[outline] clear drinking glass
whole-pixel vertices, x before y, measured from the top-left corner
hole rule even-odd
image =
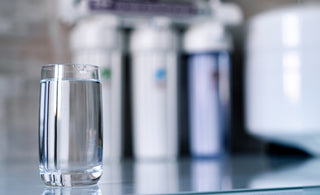
[[[40,175],[45,184],[52,186],[67,186],[96,184],[102,174],[102,150],[103,146],[102,133],[102,112],[100,71],[98,66],[82,64],[55,64],[42,66],[41,77],[40,105],[39,124],[39,133]]]

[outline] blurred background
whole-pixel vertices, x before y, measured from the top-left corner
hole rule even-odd
[[[103,89],[104,99],[105,146],[110,153],[110,158],[133,158],[145,155],[152,158],[149,151],[142,149],[151,144],[147,140],[163,137],[163,142],[155,143],[154,151],[159,150],[159,155],[183,156],[215,156],[228,151],[232,154],[276,154],[317,155],[312,146],[302,146],[307,139],[297,140],[303,135],[318,135],[317,112],[308,108],[318,109],[317,104],[313,104],[319,95],[309,91],[320,91],[316,84],[318,65],[311,62],[317,61],[316,53],[320,51],[316,46],[317,36],[314,40],[308,32],[315,31],[319,28],[314,21],[319,14],[307,15],[320,7],[313,5],[318,1],[304,0],[248,0],[204,1],[200,0],[168,1],[137,0],[133,1],[81,0],[56,1],[42,0],[0,0],[0,159],[17,158],[38,158],[38,120],[40,71],[42,65],[62,63],[94,63],[101,65],[103,77],[107,78],[111,71],[112,81],[101,81],[107,88]],[[281,45],[281,40],[287,37],[293,39],[296,33],[298,37],[307,36],[311,39],[300,38],[301,48],[295,45],[294,53],[309,51],[315,55],[306,55],[302,59],[308,58],[313,60],[301,61],[298,72],[290,69],[288,94],[298,94],[299,98],[287,108],[274,106],[273,103],[283,105],[290,100],[279,96],[275,86],[285,86],[282,76],[278,81],[277,69],[266,68],[268,59],[275,59],[289,48]],[[210,63],[211,59],[218,60],[213,63],[218,76],[211,72],[211,77],[218,78],[219,92],[213,87],[203,88],[209,92],[204,99],[197,99],[197,85],[206,86],[206,80],[192,83],[191,80],[204,78],[205,76],[191,77],[191,72],[199,73],[205,69],[191,71],[192,64]],[[139,88],[139,82],[149,81],[139,74],[149,74],[147,65],[153,63],[155,67],[163,65],[166,72],[157,72],[156,87],[166,92],[154,92],[152,87]],[[191,146],[198,144],[192,138],[197,137],[198,141],[211,136],[207,143],[218,143],[211,152],[201,145],[199,151]],[[203,120],[209,120],[209,126],[194,127],[190,124],[197,116]],[[155,98],[154,103],[149,105],[138,100],[143,97]],[[207,109],[195,111],[197,100],[206,104]],[[277,46],[277,28],[286,32]],[[204,36],[215,36],[204,41],[195,39],[204,31]],[[191,133],[197,128],[209,130],[199,135]],[[222,96],[224,90],[230,91],[226,105]],[[303,80],[309,76],[313,78],[311,88]],[[289,22],[282,25],[282,14],[289,17]],[[202,54],[210,53],[211,57],[193,59]],[[295,68],[296,58],[291,56],[288,60]],[[287,118],[286,108],[288,113],[299,112],[300,114]],[[230,76],[223,76],[223,66],[228,66],[226,73]],[[293,134],[297,136],[288,141],[281,138],[288,137]],[[161,153],[162,144],[167,147],[165,154]],[[255,48],[269,48],[259,53]],[[167,75],[165,85],[161,79],[163,75]],[[154,134],[145,136],[154,127]],[[279,60],[279,68],[283,66],[284,60]],[[301,90],[297,92],[293,86],[300,86]],[[205,46],[212,40],[213,47]],[[280,122],[273,120],[272,115],[278,118]],[[302,40],[312,40],[303,45]],[[300,80],[295,75],[304,74]],[[164,122],[154,119],[164,117]],[[256,103],[256,98],[261,98],[261,102]],[[271,109],[260,108],[260,104]],[[313,120],[302,120],[305,116]],[[166,96],[164,100],[156,98]],[[210,106],[216,110],[210,112]],[[175,154],[166,154],[176,150]],[[164,105],[168,110],[161,110]],[[276,63],[270,62],[275,68]],[[262,92],[268,92],[268,97]],[[135,81],[138,77],[143,80]],[[199,115],[192,115],[193,111]],[[111,154],[116,151],[120,154]],[[287,27],[289,31],[282,30]],[[253,75],[266,75],[259,77]],[[263,29],[274,29],[269,31]]]

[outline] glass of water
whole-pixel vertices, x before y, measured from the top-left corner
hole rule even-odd
[[[68,186],[96,184],[102,174],[102,150],[103,146],[102,133],[102,112],[100,71],[98,66],[83,64],[55,64],[42,66],[41,75],[40,107],[39,122],[39,133],[40,175],[45,184],[52,186]]]

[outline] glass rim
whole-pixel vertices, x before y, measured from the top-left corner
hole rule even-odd
[[[42,66],[41,71],[41,80],[52,79],[58,79],[56,78],[63,79],[87,79],[96,80],[100,81],[100,66],[89,64],[68,63],[66,64],[50,64]]]
[[[61,64],[47,64],[42,66],[42,69],[45,69],[43,70],[47,69],[57,66],[87,66],[98,69],[101,68],[97,65],[92,64],[88,64],[72,63],[63,63]]]

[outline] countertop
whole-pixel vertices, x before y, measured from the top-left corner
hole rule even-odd
[[[315,158],[297,157],[288,157],[247,156],[242,155],[227,158],[213,159],[197,159],[185,158],[175,161],[140,161],[126,160],[119,162],[104,162],[104,174],[97,185],[72,188],[50,187],[44,185],[40,179],[38,167],[38,159],[8,159],[0,162],[0,194],[93,194],[97,195],[104,194],[198,194],[257,194],[262,195],[266,194],[270,195],[281,194],[320,194],[320,159]]]

